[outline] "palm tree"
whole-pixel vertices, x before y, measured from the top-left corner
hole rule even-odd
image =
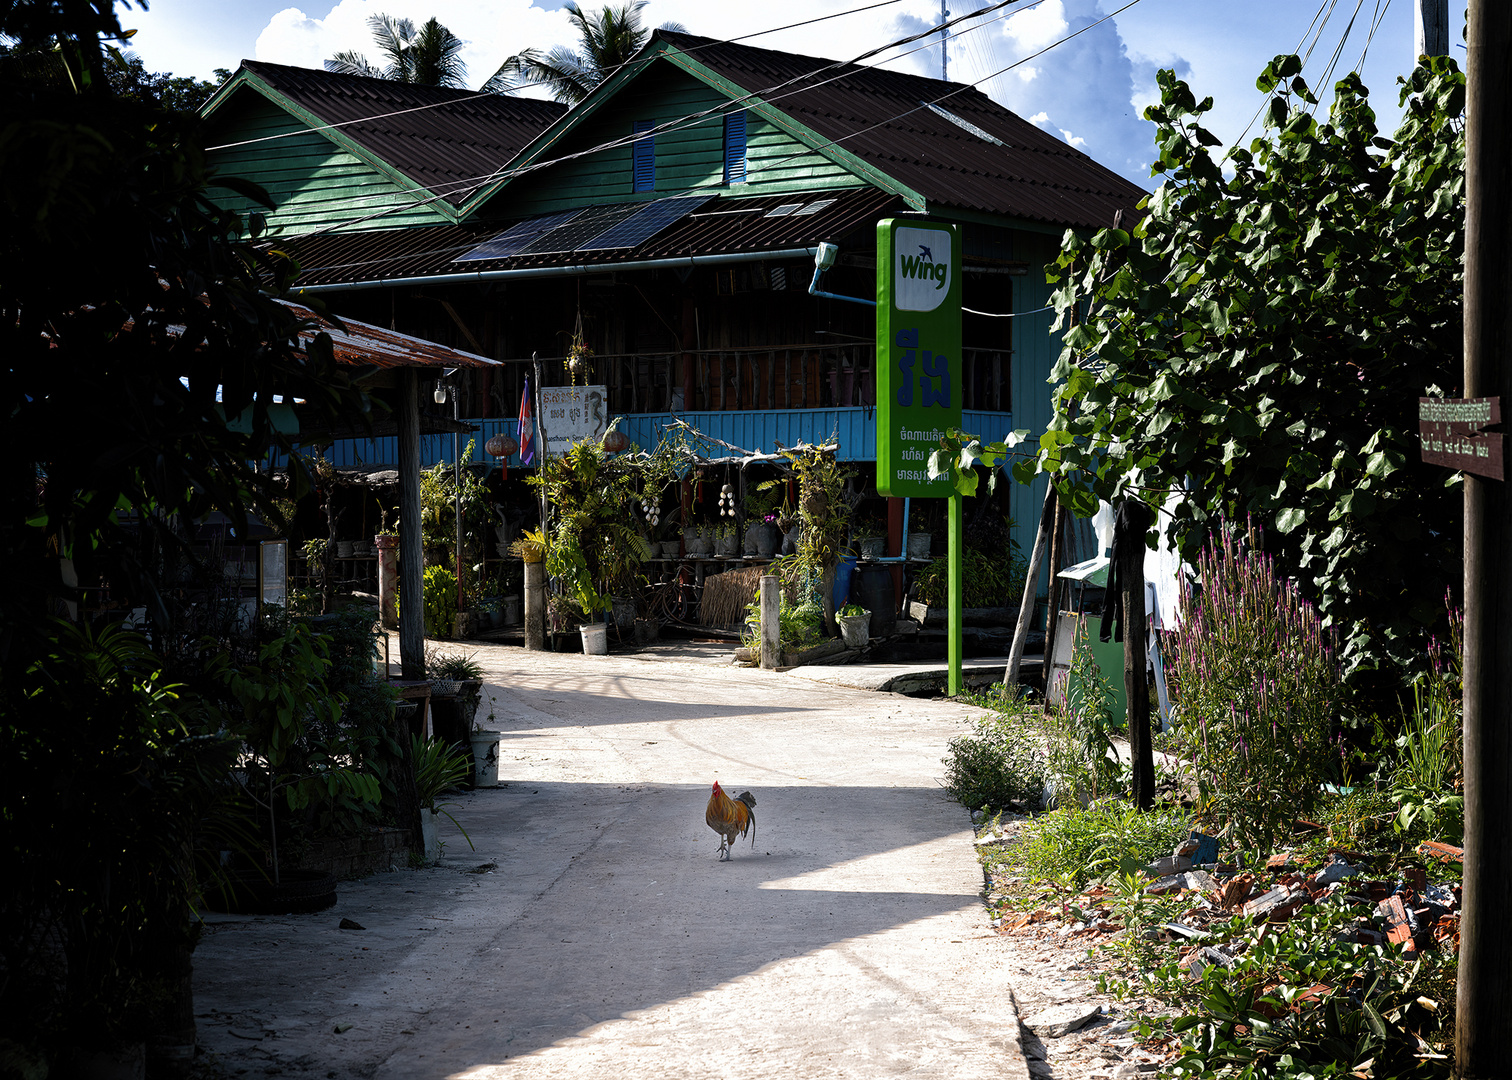
[[[592,89],[630,59],[644,44],[651,31],[640,24],[640,12],[648,0],[626,0],[617,7],[608,3],[597,14],[590,14],[571,1],[563,7],[580,34],[580,50],[575,52],[559,44],[543,54],[537,49],[526,49],[508,58],[481,89],[502,94],[513,93],[528,84],[546,84],[556,100],[570,105],[582,100]],[[663,29],[686,33],[680,24],[664,23]]]
[[[420,85],[464,87],[466,68],[459,55],[465,43],[432,17],[417,32],[411,20],[379,14],[368,19],[376,42],[389,63],[383,67],[374,65],[363,55],[353,50],[342,51],[324,62],[325,69],[338,73],[361,75]]]

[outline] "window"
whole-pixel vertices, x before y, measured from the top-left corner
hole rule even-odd
[[[724,115],[724,183],[729,184],[744,184],[747,179],[747,163],[746,110],[740,110]]]
[[[633,144],[633,179],[632,191],[637,192],[646,192],[653,191],[655,187],[655,142],[654,135],[646,135],[636,138]],[[633,122],[633,133],[638,136],[651,131],[656,124],[652,120],[638,120]]]

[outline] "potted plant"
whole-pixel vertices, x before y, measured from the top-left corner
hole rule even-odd
[[[860,648],[865,646],[869,639],[870,612],[855,603],[844,605],[837,613],[837,620],[843,641],[848,648]]]
[[[739,554],[739,545],[734,523],[725,523],[716,527],[714,537],[714,554],[719,557],[730,557]]]
[[[855,524],[852,531],[852,537],[857,546],[860,559],[864,561],[878,560],[884,557],[886,538],[886,531],[880,522],[874,519],[865,519]]]
[[[439,860],[441,850],[435,819],[440,814],[449,818],[473,848],[470,837],[460,823],[446,808],[452,804],[438,804],[436,800],[446,791],[456,787],[464,781],[470,772],[469,762],[456,747],[439,738],[423,739],[416,734],[411,741],[412,759],[414,766],[416,794],[420,809],[422,858],[427,864]]]
[[[426,656],[426,677],[432,681],[431,709],[435,733],[442,740],[463,750],[469,747],[474,718],[481,699],[483,671],[474,654],[433,653]]]

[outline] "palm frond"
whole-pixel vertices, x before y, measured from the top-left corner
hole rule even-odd
[[[425,23],[414,37],[408,51],[410,82],[423,85],[455,87],[465,87],[466,66],[459,56],[466,43],[432,17]]]
[[[322,62],[325,70],[337,73],[381,78],[385,77],[384,71],[373,65],[364,55],[353,50],[345,50]]]

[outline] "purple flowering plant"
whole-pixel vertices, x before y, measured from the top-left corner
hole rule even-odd
[[[1339,668],[1332,640],[1314,606],[1302,597],[1295,582],[1279,574],[1274,560],[1259,550],[1259,533],[1252,526],[1245,540],[1227,523],[1199,557],[1200,589],[1189,590],[1183,601],[1180,627],[1171,635],[1168,671],[1181,743],[1186,747],[1199,785],[1202,818],[1215,828],[1229,827],[1234,841],[1250,850],[1269,851],[1272,841],[1313,810],[1334,759],[1330,738],[1341,703]]]

